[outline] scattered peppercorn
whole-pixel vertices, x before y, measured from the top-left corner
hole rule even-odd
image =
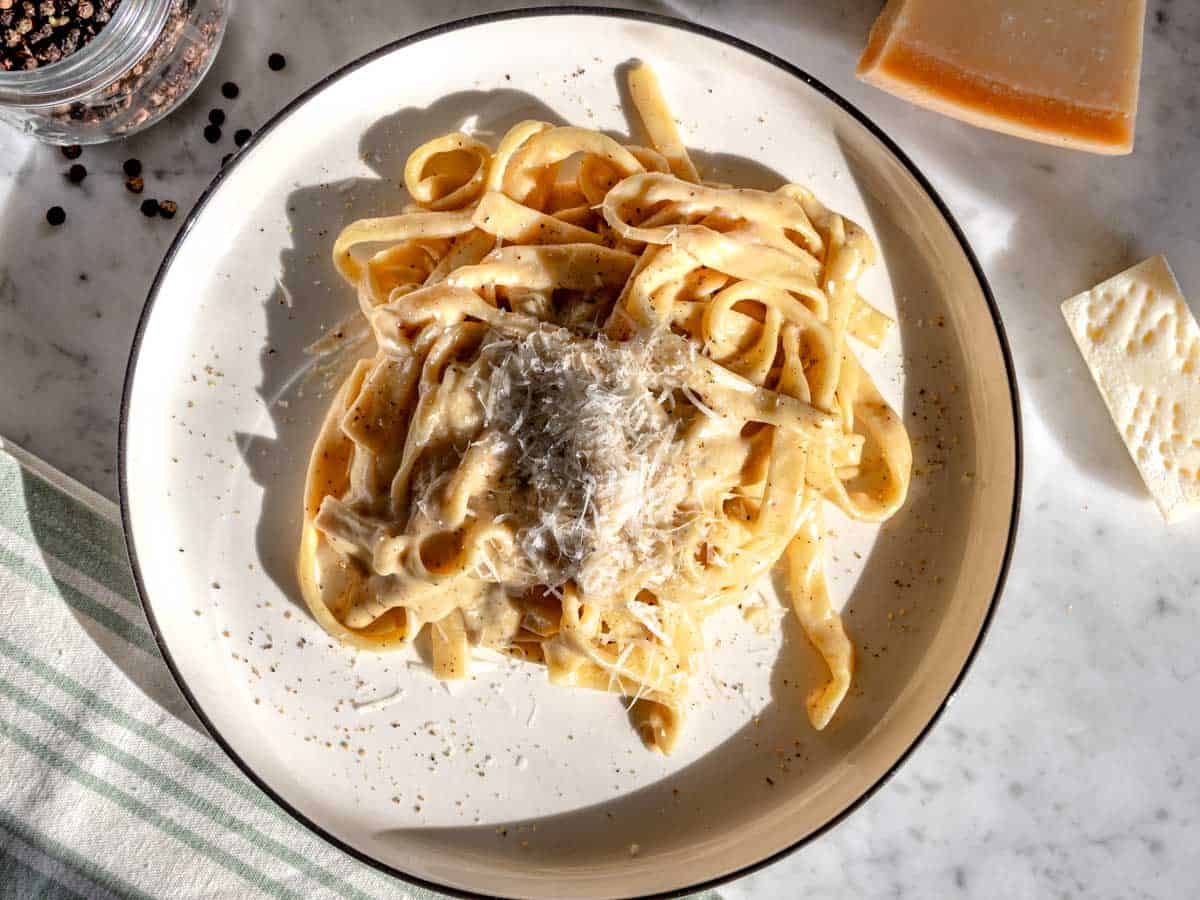
[[[159,214],[159,205],[157,201],[153,199],[146,199],[141,203],[140,208],[143,215],[147,217],[152,218]]]
[[[243,146],[246,142],[250,140],[252,133],[250,129],[243,128],[236,131],[234,135],[234,142],[239,147]]]
[[[142,165],[141,161],[135,158],[129,158],[123,164],[123,171],[127,176],[134,177],[141,175],[142,171]]]
[[[62,155],[69,160],[74,160],[80,157],[82,153],[82,147],[77,144],[61,147]]]
[[[175,201],[163,201],[158,204],[158,211],[160,216],[165,219],[173,219],[177,213],[178,207]]]
[[[144,189],[144,180],[139,174],[126,179],[125,186],[128,191],[134,194],[141,194]]]
[[[219,126],[223,125],[226,119],[226,116],[223,110],[214,108],[208,113],[208,120],[212,125]]]
[[[286,65],[286,59],[282,54],[275,52],[277,53],[271,53],[268,58],[268,66],[273,71],[281,71]]]
[[[66,214],[62,207],[58,206],[53,206],[47,210],[46,219],[49,224],[56,227],[62,225],[66,220]]]
[[[204,137],[209,143],[214,144],[221,140],[222,132],[218,126],[210,124],[204,128]]]
[[[231,81],[228,81],[223,84],[221,88],[221,92],[224,97],[228,99],[235,99],[239,94],[240,90],[237,84]]]
[[[67,173],[68,180],[75,184],[81,183],[87,176],[87,169],[81,164],[76,163],[70,167]]]

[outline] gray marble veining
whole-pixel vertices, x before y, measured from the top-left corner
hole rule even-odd
[[[1200,4],[1150,0],[1136,153],[1112,159],[1058,150],[975,129],[912,107],[854,81],[853,68],[879,0],[812,0],[784,3],[681,0],[631,5],[690,18],[740,36],[806,68],[863,109],[913,157],[952,208],[981,258],[1004,316],[1021,381],[1026,432],[1024,518],[1010,582],[984,650],[941,724],[892,781],[832,833],[774,866],[721,890],[728,898],[923,897],[1188,897],[1200,882],[1200,716],[1196,715],[1200,668],[1200,521],[1167,530],[1149,503],[1057,311],[1059,301],[1148,255],[1165,252],[1194,305],[1200,307],[1200,178]],[[213,71],[194,97],[167,122],[125,144],[85,150],[88,177],[80,187],[66,182],[62,155],[5,130],[0,136],[0,432],[111,497],[115,494],[114,458],[121,383],[133,330],[153,273],[185,212],[217,170],[237,128],[255,128],[303,87],[387,39],[470,14],[504,7],[500,2],[242,2]],[[137,204],[146,197],[176,200],[182,215],[171,222],[141,217]],[[145,162],[146,192],[138,198],[124,190],[121,162],[132,155]],[[209,108],[228,113],[222,143],[210,146],[201,135]],[[67,209],[68,223],[57,230],[45,224],[44,211],[56,203]],[[276,49],[288,55],[284,72],[269,72],[265,56]],[[218,86],[230,78],[243,88],[237,101],[222,99]]]

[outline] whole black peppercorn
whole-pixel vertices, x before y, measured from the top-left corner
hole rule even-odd
[[[66,220],[66,214],[62,207],[58,206],[53,206],[46,211],[46,219],[49,224],[53,226],[61,226]]]
[[[221,92],[224,97],[228,99],[235,99],[239,94],[240,90],[237,84],[231,81],[228,81],[223,84],[221,88]]]
[[[123,170],[126,175],[130,177],[135,177],[141,175],[142,171],[142,163],[137,158],[129,158],[123,164]]]
[[[76,144],[62,147],[61,150],[63,156],[69,160],[74,160],[80,157],[82,153],[82,147]]]
[[[81,183],[87,176],[87,169],[81,164],[76,163],[70,167],[67,173],[67,177],[72,183],[77,184]]]
[[[159,203],[159,215],[165,219],[173,219],[176,214],[178,209],[177,204],[173,201],[167,200]]]
[[[222,136],[222,131],[218,126],[210,124],[211,125],[206,126],[203,133],[205,138],[209,143],[214,144],[218,142]]]
[[[141,194],[144,189],[144,180],[140,175],[128,177],[125,183],[126,189],[132,193],[137,194]]]
[[[286,65],[286,59],[282,54],[275,52],[277,53],[271,53],[268,58],[268,66],[273,71],[281,71]]]
[[[149,218],[153,218],[159,214],[159,205],[157,201],[153,199],[146,199],[141,203],[140,208],[142,214]]]
[[[240,147],[250,140],[252,133],[250,129],[243,128],[236,131],[234,135],[234,141],[237,146]]]
[[[219,126],[224,124],[226,117],[224,112],[220,109],[211,109],[208,115],[208,120],[212,125]]]

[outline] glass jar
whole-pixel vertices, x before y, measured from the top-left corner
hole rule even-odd
[[[232,0],[123,0],[107,23],[88,44],[59,61],[30,70],[0,71],[0,118],[44,142],[63,145],[99,143],[125,137],[152,125],[182,104],[207,73],[223,38]]]

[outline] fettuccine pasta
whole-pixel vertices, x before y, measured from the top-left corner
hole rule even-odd
[[[757,581],[779,561],[787,566],[792,608],[830,673],[806,698],[812,726],[824,729],[846,696],[854,671],[854,650],[825,585],[822,508],[829,501],[853,519],[881,523],[905,502],[912,452],[905,430],[856,359],[851,339],[878,348],[892,322],[863,299],[856,286],[876,254],[864,231],[795,184],[767,192],[704,183],[684,146],[651,71],[633,70],[629,86],[651,146],[625,145],[599,132],[529,120],[513,126],[494,149],[464,133],[447,134],[414,150],[403,170],[412,205],[394,216],[351,223],[333,244],[333,263],[354,290],[375,339],[375,354],[358,362],[334,400],[314,445],[307,481],[299,569],[304,595],[317,622],[347,645],[377,651],[400,648],[428,629],[435,675],[446,680],[467,677],[474,648],[486,647],[544,665],[555,684],[612,691],[626,698],[648,746],[669,753],[681,732],[690,682],[704,658],[703,622],[718,609],[747,600]]]

